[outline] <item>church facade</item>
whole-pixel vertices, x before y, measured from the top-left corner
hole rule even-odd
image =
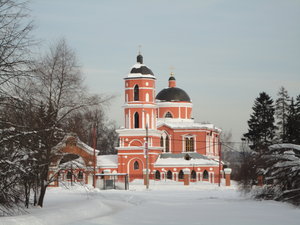
[[[220,141],[219,137],[221,130],[216,127],[212,124],[203,124],[194,122],[192,118],[192,102],[188,94],[182,89],[177,87],[176,80],[172,73],[168,81],[168,88],[163,89],[156,96],[156,78],[152,71],[143,62],[143,56],[138,54],[136,63],[132,68],[130,72],[124,79],[125,96],[124,111],[125,126],[117,131],[119,135],[119,143],[117,159],[118,167],[118,172],[129,174],[130,179],[141,178],[146,169],[145,148],[147,144],[149,162],[148,166],[152,179],[171,179],[177,181],[182,181],[186,170],[190,175],[191,181],[208,181],[213,183],[218,182],[220,170],[219,158],[220,150]]]
[[[109,173],[128,174],[130,181],[143,178],[147,167],[146,163],[148,162],[148,171],[151,179],[161,180],[169,179],[175,181],[184,181],[184,174],[189,174],[189,178],[191,182],[202,181],[207,181],[213,183],[218,183],[221,175],[222,165],[219,160],[220,156],[220,134],[221,130],[212,124],[204,124],[195,122],[192,116],[192,112],[193,104],[188,94],[182,89],[178,87],[174,76],[171,72],[167,87],[156,94],[156,78],[152,71],[143,62],[143,56],[139,54],[136,63],[131,69],[130,73],[124,78],[124,86],[125,96],[123,108],[124,114],[124,126],[117,130],[119,137],[119,144],[116,155],[99,155],[87,165],[82,161],[84,169],[91,172],[81,174],[81,177],[87,182],[93,178],[89,179],[86,177],[92,175],[92,165],[94,161],[97,174]],[[68,168],[60,174],[63,180],[67,180]],[[91,150],[86,150],[81,152],[88,152],[92,154]]]

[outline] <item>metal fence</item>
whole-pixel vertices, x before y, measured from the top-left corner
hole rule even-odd
[[[104,190],[114,189],[119,190],[128,190],[129,188],[128,174],[124,173],[116,173],[114,174],[110,173],[108,174],[96,174],[97,178],[97,182],[96,185],[99,189]]]

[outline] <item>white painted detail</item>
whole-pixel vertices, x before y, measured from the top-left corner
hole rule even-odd
[[[183,103],[177,102],[159,102],[157,99],[156,101],[157,105],[161,108],[167,107],[166,108],[174,107],[178,108],[176,107],[187,107],[192,108],[193,103],[192,105],[192,103],[182,102]]]
[[[150,117],[148,113],[146,115],[146,122],[147,124],[149,128],[153,128],[151,127],[149,127],[150,126]]]
[[[126,104],[122,107],[125,108],[157,108],[157,107],[154,103],[152,104]],[[136,100],[135,102],[137,102]]]

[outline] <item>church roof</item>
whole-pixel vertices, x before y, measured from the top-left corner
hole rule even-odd
[[[137,74],[148,75],[152,75],[154,76],[153,72],[144,64],[140,64],[139,63],[135,64],[132,68],[130,72],[130,74]]]
[[[154,75],[151,69],[149,68],[144,64],[143,63],[143,57],[140,53],[137,57],[137,62],[131,69],[130,73],[129,73],[128,77],[132,78],[133,77],[149,77],[153,78],[154,76]]]
[[[97,158],[97,166],[99,166],[101,168],[117,168],[118,166],[118,155],[98,155]]]
[[[165,153],[160,155],[155,164],[155,166],[159,167],[164,166],[198,166],[202,165],[211,166],[218,166],[219,164],[218,162],[205,156],[195,152],[190,152],[188,153],[175,154],[169,153]]]
[[[167,126],[172,129],[201,129],[216,130],[221,131],[221,129],[217,128],[214,124],[200,123],[196,122],[195,123],[193,119],[183,119],[165,118],[159,118],[157,121],[157,127],[166,126]]]
[[[169,101],[174,102],[180,101],[191,102],[189,95],[183,90],[181,88],[173,87],[169,87],[171,88],[166,88],[162,90],[157,94],[156,99],[162,101]]]

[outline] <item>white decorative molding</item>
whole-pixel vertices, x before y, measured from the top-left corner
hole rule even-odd
[[[123,108],[126,108],[124,109],[129,108],[154,108],[156,109],[157,107],[154,103],[150,104],[151,103],[146,104],[139,103],[135,104],[127,104],[123,105]]]
[[[192,105],[192,103],[182,102],[183,103],[177,102],[161,102],[157,100],[156,103],[159,107],[163,108],[166,107],[166,108],[173,107],[188,107],[192,108],[193,103]]]

